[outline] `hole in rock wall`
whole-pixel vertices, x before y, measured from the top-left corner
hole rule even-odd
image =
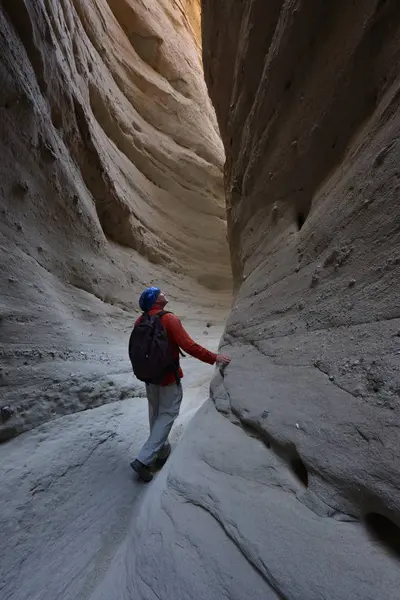
[[[301,211],[297,213],[297,227],[299,231],[301,230],[305,222],[306,218],[303,212]]]
[[[400,528],[396,524],[386,517],[378,513],[368,513],[364,519],[367,530],[371,537],[388,551],[400,559]]]
[[[300,231],[303,227],[308,217],[311,208],[312,200],[308,197],[306,192],[302,186],[298,190],[299,195],[300,193],[299,199],[295,208],[295,221],[297,226],[297,230]]]
[[[308,472],[302,460],[298,456],[291,459],[290,464],[292,470],[295,475],[305,487],[308,487]]]

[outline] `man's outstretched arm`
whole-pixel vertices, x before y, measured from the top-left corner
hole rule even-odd
[[[186,331],[178,318],[174,314],[169,314],[164,317],[165,321],[164,322],[171,337],[182,350],[188,354],[201,361],[212,365],[216,363],[229,364],[230,358],[226,356],[213,353],[195,342]]]

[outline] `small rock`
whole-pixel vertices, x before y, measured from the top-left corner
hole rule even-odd
[[[268,410],[264,410],[261,416],[263,418],[267,418],[269,416],[269,412]]]
[[[320,276],[319,275],[319,271],[317,270],[313,273],[310,286],[313,288],[314,287],[319,283]]]
[[[295,425],[297,429],[300,429],[299,423],[296,423]]]
[[[42,157],[45,162],[50,164],[56,161],[57,159],[57,155],[55,150],[49,141],[45,140],[42,137],[40,141],[39,147],[41,154]]]
[[[12,417],[14,411],[13,411],[11,407],[7,405],[8,406],[4,406],[0,407],[0,414],[2,422],[4,423]]]
[[[389,144],[380,151],[375,157],[373,165],[375,168],[382,165],[387,155],[388,155],[394,144],[394,142],[392,142]]]
[[[334,379],[335,379],[333,375],[330,375],[329,378],[330,381],[334,381]]]
[[[348,282],[349,287],[353,287],[355,285],[356,281],[353,277],[349,282],[349,284]]]
[[[20,193],[25,194],[29,191],[29,187],[27,182],[25,181],[18,181],[15,185],[15,190]]]

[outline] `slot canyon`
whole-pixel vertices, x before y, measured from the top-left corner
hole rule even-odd
[[[7,600],[398,600],[400,585],[400,7],[398,0],[64,0],[2,0],[0,7],[0,250],[1,261],[0,360],[0,599]],[[225,370],[185,357],[184,401],[171,435],[173,454],[147,487],[134,478],[129,465],[149,433],[145,386],[133,377],[127,341],[139,312],[138,295],[152,284],[167,292],[171,309],[200,344],[233,357]]]

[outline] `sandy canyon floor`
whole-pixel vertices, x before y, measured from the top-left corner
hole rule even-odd
[[[86,382],[98,380],[99,368],[106,372],[106,382],[101,385],[105,398],[118,385],[126,399],[52,420],[0,446],[0,478],[2,483],[0,491],[0,595],[3,600],[76,600],[89,598],[101,584],[109,566],[129,534],[132,520],[140,518],[140,509],[156,482],[146,486],[138,482],[129,465],[148,434],[147,403],[142,385],[134,381],[126,351],[127,337],[133,319],[127,318],[123,323],[119,317],[119,327],[113,331],[113,338],[95,342],[96,352],[86,361],[83,378]],[[188,357],[182,361],[185,372],[182,410],[171,435],[171,441],[176,444],[188,421],[208,396],[209,383],[214,371],[212,367]],[[206,322],[193,308],[184,323],[194,339],[216,351],[222,330],[223,313],[218,311]]]

